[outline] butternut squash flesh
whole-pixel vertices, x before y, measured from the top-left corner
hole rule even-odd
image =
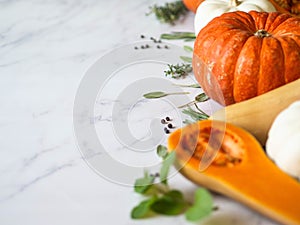
[[[273,219],[285,224],[300,224],[300,184],[294,179],[280,170],[267,156],[256,139],[251,134],[240,128],[224,122],[218,121],[205,120],[187,126],[172,133],[168,140],[168,149],[171,151],[176,151],[178,165],[182,174],[195,183],[230,197],[247,205],[252,208]]]

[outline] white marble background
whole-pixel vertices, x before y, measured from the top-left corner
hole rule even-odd
[[[145,17],[148,6],[162,1],[154,0],[112,0],[108,1],[100,0],[0,0],[0,155],[0,225],[17,225],[21,224],[36,225],[62,225],[137,224],[190,224],[181,217],[157,217],[149,220],[137,221],[130,220],[130,210],[140,199],[130,188],[111,183],[97,175],[85,162],[77,148],[73,131],[72,116],[74,98],[81,79],[91,64],[107,51],[119,45],[138,40],[141,33],[146,35],[158,37],[161,33],[171,31],[193,31],[193,14],[189,14],[186,20],[174,27],[160,24],[153,16]],[[240,204],[221,196],[215,195],[215,202],[221,209],[199,224],[232,225],[232,224],[245,225],[265,224],[270,225],[275,223]],[[182,189],[186,193],[192,192],[196,187],[178,174],[171,182],[171,186]]]

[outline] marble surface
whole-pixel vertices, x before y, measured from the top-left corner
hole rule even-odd
[[[182,216],[174,217],[158,217],[140,221],[130,220],[130,210],[142,199],[134,193],[127,180],[110,179],[110,175],[103,171],[104,175],[92,165],[99,162],[92,160],[109,153],[86,147],[91,153],[81,151],[80,146],[90,146],[90,142],[81,142],[76,135],[77,131],[73,121],[78,121],[78,115],[73,113],[75,99],[85,76],[98,59],[113,49],[126,44],[130,46],[140,40],[140,34],[157,37],[164,32],[193,30],[193,13],[189,14],[186,19],[175,26],[161,24],[152,16],[145,16],[149,6],[163,1],[145,0],[133,1],[107,0],[0,0],[0,8],[0,153],[0,224],[11,225],[26,224],[31,225],[70,224],[74,225],[119,224],[127,225],[140,224],[189,224]],[[109,98],[122,89],[122,80],[115,79],[112,83],[113,87],[109,88],[96,100],[94,116],[82,115],[82,127],[94,125],[96,130],[103,139],[111,157],[121,161],[118,163],[139,167],[146,163],[157,163],[157,159],[148,152],[149,160],[144,162],[145,158],[134,158],[137,154],[127,154],[114,144],[114,138],[103,130],[108,129],[112,122],[116,125],[120,125],[110,112],[114,98]],[[221,209],[197,224],[246,225],[264,224],[269,225],[276,223],[240,204],[220,195],[214,195],[215,203]],[[143,126],[149,123],[154,114],[157,119],[163,116],[166,111],[175,119],[177,114],[167,101],[154,105],[149,104],[142,112],[137,106],[130,109],[131,117],[126,119],[133,122],[128,129],[133,131],[137,139],[148,135]],[[197,187],[177,173],[171,178],[171,186],[183,190],[188,196]],[[130,68],[142,71],[145,78],[147,73],[137,65]],[[161,64],[157,63],[150,68],[162,69]],[[138,101],[139,105],[147,105],[145,101]],[[180,126],[180,116],[175,122]],[[156,141],[165,143],[165,138]],[[120,177],[123,171],[117,171]],[[130,69],[126,73],[131,74]]]

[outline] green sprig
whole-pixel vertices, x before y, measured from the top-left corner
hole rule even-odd
[[[170,95],[174,95],[189,94],[189,92],[177,92],[169,93],[158,91],[154,92],[150,92],[143,95],[143,97],[147,98],[148,99],[152,99],[165,97]]]
[[[193,121],[191,121],[187,119],[183,122],[187,124],[188,124],[196,122],[196,121],[205,120],[209,118],[209,115],[207,114],[203,111],[195,104],[195,106],[197,109],[197,111],[196,111],[189,106],[188,107],[188,108],[183,110],[182,113],[183,113],[189,116],[192,120]]]
[[[185,15],[188,11],[187,9],[181,0],[178,1],[167,3],[163,6],[154,5],[150,7],[150,12],[145,15],[149,15],[153,13],[154,13],[156,17],[160,22],[169,24],[174,25],[177,20],[181,17]]]
[[[168,152],[167,148],[160,144],[157,148],[157,155],[163,159],[161,170],[159,175],[150,175],[146,172],[144,173],[144,177],[137,179],[135,183],[135,192],[148,197],[147,199],[142,201],[131,210],[131,219],[141,219],[150,217],[158,214],[171,216],[185,214],[186,219],[190,221],[197,221],[211,214],[214,209],[213,206],[212,197],[208,191],[202,188],[195,191],[195,199],[193,204],[186,200],[182,192],[178,190],[172,189],[168,186],[167,178],[170,168],[174,164],[176,157],[175,151]],[[155,179],[159,177],[159,182],[155,183]],[[144,188],[140,187],[144,185]]]
[[[196,37],[194,33],[192,32],[173,32],[171,33],[167,33],[161,34],[160,38],[162,39],[169,40],[183,40],[181,39],[188,41],[188,40],[190,41],[194,41]]]
[[[175,79],[182,78],[186,77],[191,71],[192,73],[192,65],[190,63],[186,63],[186,64],[183,63],[181,64],[172,65],[174,64],[168,64],[168,68],[165,72],[164,70],[165,76],[170,76]]]

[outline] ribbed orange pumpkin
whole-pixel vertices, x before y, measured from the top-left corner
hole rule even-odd
[[[198,7],[204,0],[182,0],[185,6],[191,11],[195,13]]]
[[[228,105],[246,100],[264,93],[290,82],[300,78],[300,18],[277,12],[269,13],[252,11],[248,13],[238,11],[224,14],[214,19],[206,26],[201,31],[196,38],[194,47],[193,66],[195,77],[207,95],[218,102],[223,105]],[[212,74],[206,73],[203,64],[207,65]]]
[[[279,12],[290,13],[294,15],[300,16],[300,1],[298,0],[269,0]]]

